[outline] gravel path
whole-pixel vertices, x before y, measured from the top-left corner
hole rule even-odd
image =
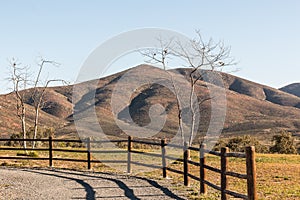
[[[45,199],[57,199],[61,200],[70,199],[147,199],[186,199],[175,191],[168,189],[171,184],[171,180],[154,181],[145,178],[107,173],[102,173],[82,172],[65,170],[49,169],[26,169],[4,168],[0,168],[0,200],[22,199],[26,200]]]

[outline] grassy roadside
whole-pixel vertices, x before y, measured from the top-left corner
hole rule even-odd
[[[300,199],[300,155],[264,154],[256,154],[257,172],[257,187],[259,199],[271,199],[280,200],[284,199],[293,200]],[[199,195],[199,183],[192,180],[191,188],[183,188],[183,177],[174,173],[168,172],[168,176],[173,179],[175,188],[189,190],[189,199],[220,199],[220,192],[208,187],[208,195]],[[229,189],[237,192],[246,194],[246,180],[236,179],[238,178],[228,177]],[[245,159],[229,158],[229,170],[245,174],[246,172]],[[214,167],[219,168],[220,166],[220,160],[217,156],[207,156],[207,164]],[[220,186],[220,175],[214,172],[208,171],[208,180],[213,183]],[[191,173],[194,175],[199,175],[199,167],[191,167]],[[173,168],[182,170],[182,166],[178,164],[174,164],[170,166]],[[147,174],[147,176],[152,177],[159,173],[157,170],[157,173],[153,172]],[[193,160],[197,160],[198,156],[193,156]],[[181,182],[181,185],[176,184]]]
[[[257,166],[257,186],[259,199],[300,199],[300,155],[261,154],[257,154],[256,158]],[[220,199],[220,193],[211,188],[208,188],[208,194],[204,196],[199,195],[199,183],[193,180],[190,187],[183,187],[183,176],[174,173],[168,172],[168,177],[172,179],[173,185],[172,187],[188,194],[188,199]],[[0,166],[27,167],[48,167],[48,161],[24,160],[0,160]],[[73,162],[54,161],[54,167],[81,170],[87,170],[87,163]],[[229,158],[229,170],[234,172],[245,173],[246,168],[244,159]],[[246,194],[246,181],[239,179],[229,177],[229,189],[235,191]],[[86,159],[86,153],[55,152],[54,156],[57,157],[77,159]],[[161,170],[150,170],[152,171],[136,173],[135,175],[157,179],[162,179],[162,175]],[[116,172],[116,170],[100,163],[92,163],[93,171],[106,172]],[[106,160],[111,159],[126,159],[126,153],[121,155],[115,154],[105,154],[101,155],[101,158]],[[209,155],[207,158],[208,165],[219,168],[220,164],[219,158],[214,156]],[[208,172],[208,180],[215,184],[220,185],[220,175],[213,172]],[[135,156],[132,158],[136,161],[141,161],[144,163],[151,163],[155,162],[159,163],[159,160],[153,162],[153,158],[144,156],[143,157]],[[0,151],[0,156],[16,156],[17,152],[5,151]],[[169,165],[171,168],[182,170],[182,165],[179,161]],[[199,168],[191,166],[191,174],[199,176]],[[38,157],[48,157],[48,152],[38,152]],[[199,160],[197,152],[192,153],[192,160],[196,161]],[[160,152],[154,149],[155,153],[159,153]],[[139,172],[138,168],[135,172]],[[93,159],[100,159],[97,157]]]

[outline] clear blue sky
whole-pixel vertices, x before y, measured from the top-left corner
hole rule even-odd
[[[176,1],[136,0],[126,1],[116,0],[104,1],[54,0],[50,1],[22,0],[7,0],[0,3],[0,92],[6,91],[9,86],[4,79],[8,76],[8,64],[7,60],[13,57],[17,58],[24,64],[33,65],[38,56],[54,60],[61,63],[60,67],[48,72],[51,77],[61,78],[71,81],[75,81],[80,68],[87,56],[100,44],[113,36],[125,31],[146,27],[156,27],[174,30],[191,37],[195,36],[194,30],[199,28],[205,37],[212,37],[216,40],[224,40],[232,49],[232,54],[239,63],[236,67],[241,70],[234,74],[256,82],[269,85],[277,88],[293,82],[300,82],[299,71],[300,65],[298,59],[300,55],[300,0],[266,0],[262,1],[256,0],[249,1],[231,0],[218,1],[214,0]]]

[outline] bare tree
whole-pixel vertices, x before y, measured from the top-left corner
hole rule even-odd
[[[160,37],[156,39],[159,41],[160,45],[161,46],[156,49],[150,48],[140,51],[141,55],[142,55],[147,58],[146,62],[152,64],[158,64],[162,65],[164,70],[168,69],[167,68],[168,63],[167,60],[171,59],[172,55],[172,51],[174,47],[173,45],[174,43],[173,39],[171,39],[168,41],[162,41],[164,40]]]
[[[26,129],[26,115],[25,92],[20,92],[20,90],[26,90],[29,82],[33,83],[31,98],[32,104],[35,110],[33,130],[33,139],[37,139],[38,127],[39,123],[40,111],[42,109],[44,101],[44,95],[50,83],[55,82],[59,82],[66,83],[66,81],[59,79],[54,79],[43,81],[41,77],[43,70],[46,64],[54,66],[60,65],[54,61],[42,59],[40,61],[37,65],[38,65],[37,75],[33,81],[29,79],[28,67],[20,67],[14,60],[11,63],[12,70],[12,74],[11,81],[13,82],[15,97],[16,95],[17,102],[16,106],[17,110],[17,114],[21,120],[23,138],[26,139],[27,130]],[[32,146],[33,150],[37,142],[33,141]],[[26,142],[24,142],[24,148],[26,151]],[[22,85],[22,87],[19,86]]]
[[[198,103],[193,100],[195,96],[197,97],[195,93],[195,87],[198,81],[203,79],[203,75],[205,71],[209,71],[222,70],[222,68],[226,66],[235,64],[233,59],[230,56],[230,48],[224,45],[224,43],[220,41],[216,43],[210,38],[206,43],[202,37],[200,31],[196,31],[196,38],[191,40],[187,43],[182,44],[181,42],[171,39],[168,41],[162,41],[160,37],[159,40],[161,47],[156,49],[147,49],[141,52],[141,54],[150,60],[145,61],[152,64],[161,64],[166,71],[167,65],[166,59],[174,57],[180,59],[186,63],[185,67],[192,68],[188,75],[189,79],[190,86],[189,99],[189,109],[191,114],[190,118],[191,118],[189,134],[188,144],[191,145],[195,134],[196,117],[197,115],[195,107],[212,98],[201,99]],[[181,131],[182,138],[184,143],[183,123],[181,113],[182,115],[182,108],[178,105],[179,114],[178,115],[178,121]],[[173,87],[174,87],[177,104],[180,104],[179,103],[178,89],[175,86],[172,74],[168,72],[170,75]]]
[[[168,66],[167,60],[172,58],[171,57],[173,56],[172,49],[174,48],[173,43],[173,38],[168,41],[164,41],[160,38],[158,38],[159,44],[160,42],[160,46],[156,49],[151,48],[140,51],[141,55],[142,55],[147,58],[146,62],[152,64],[158,64],[162,65],[163,69],[167,72],[170,77],[171,82],[174,92],[176,99],[176,104],[178,111],[178,121],[179,129],[181,137],[181,140],[184,141],[184,134],[182,116],[182,109],[179,96],[179,90],[176,86],[174,79],[173,74],[167,70],[167,64]]]
[[[214,71],[216,70],[221,71],[223,67],[235,64],[234,59],[230,57],[230,47],[223,45],[225,44],[221,41],[215,43],[211,37],[206,43],[203,39],[201,34],[199,30],[196,31],[196,38],[191,40],[188,44],[183,44],[178,41],[176,43],[176,49],[173,49],[174,55],[181,58],[187,63],[188,67],[193,68],[189,74],[190,84],[190,95],[189,97],[190,101],[191,121],[190,132],[190,136],[188,142],[190,146],[195,135],[195,117],[198,113],[195,113],[195,105],[193,102],[193,97],[195,94],[195,86],[198,80],[203,80],[204,69],[208,71]],[[210,98],[200,100],[200,104],[210,99]]]
[[[20,119],[21,123],[21,131],[23,136],[23,140],[27,138],[26,125],[26,108],[24,100],[24,94],[25,93],[21,94],[20,90],[26,89],[28,80],[27,78],[28,74],[28,68],[26,67],[20,67],[20,64],[14,59],[13,58],[10,62],[11,70],[11,77],[9,78],[12,82],[13,84],[13,93],[15,94],[16,102],[16,109],[17,115]],[[23,145],[24,149],[27,154],[27,144],[24,140]]]
[[[41,59],[40,63],[38,63],[39,69],[38,68],[38,73],[34,81],[33,91],[31,99],[32,99],[34,108],[35,109],[34,126],[33,131],[34,129],[33,138],[34,139],[38,138],[37,137],[39,121],[40,114],[40,110],[42,109],[44,101],[43,100],[44,94],[50,83],[55,82],[62,82],[63,84],[67,82],[61,79],[56,79],[46,80],[46,82],[40,87],[38,87],[40,82],[42,82],[41,80],[41,76],[43,69],[47,63],[48,64],[55,66],[56,66],[60,65],[57,62],[48,60]],[[36,144],[35,140],[34,142],[33,140],[32,148],[34,149]]]

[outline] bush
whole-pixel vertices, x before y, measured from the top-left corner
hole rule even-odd
[[[54,128],[44,127],[42,128],[38,128],[37,137],[37,139],[46,138],[50,136],[53,136],[54,132]],[[23,146],[23,142],[15,141],[9,141],[5,143],[5,145],[12,146]],[[33,127],[31,127],[27,130],[26,134],[26,138],[28,138],[32,139],[34,134],[34,130]],[[10,139],[23,139],[23,133],[19,132],[21,133],[15,133],[10,136]],[[42,145],[42,142],[36,142],[36,146],[38,146]],[[31,144],[31,142],[26,142],[29,144]]]
[[[22,152],[17,152],[16,155],[18,156],[22,156],[35,157],[39,157],[38,153],[33,151],[29,152],[24,152],[26,151]]]
[[[10,146],[19,146],[23,145],[22,142],[16,141],[7,141],[5,144],[5,145]],[[22,133],[17,133],[19,134],[12,134],[10,137],[10,139],[22,139],[23,138]]]
[[[255,146],[255,151],[258,153],[267,153],[269,152],[269,148],[265,145],[263,145],[256,139],[248,135],[244,135],[246,136],[241,136],[230,138],[227,142],[224,140],[220,140],[215,147],[215,150],[220,151],[221,148],[223,147],[227,147],[233,152],[243,152],[245,151],[245,147],[250,146]]]
[[[270,149],[270,152],[274,153],[287,154],[296,154],[297,152],[296,146],[294,144],[294,138],[293,138],[291,133],[283,131],[280,135],[277,135],[273,136],[273,142],[275,142],[274,147],[273,145]]]
[[[229,142],[225,139],[220,139],[216,144],[213,149],[215,151],[221,151],[221,147],[222,148],[227,146],[227,142]]]
[[[32,151],[28,153],[28,156],[31,157],[39,157],[38,153],[34,151]]]
[[[29,154],[24,151],[19,151],[21,152],[17,152],[16,155],[19,156],[29,156],[27,155]]]

